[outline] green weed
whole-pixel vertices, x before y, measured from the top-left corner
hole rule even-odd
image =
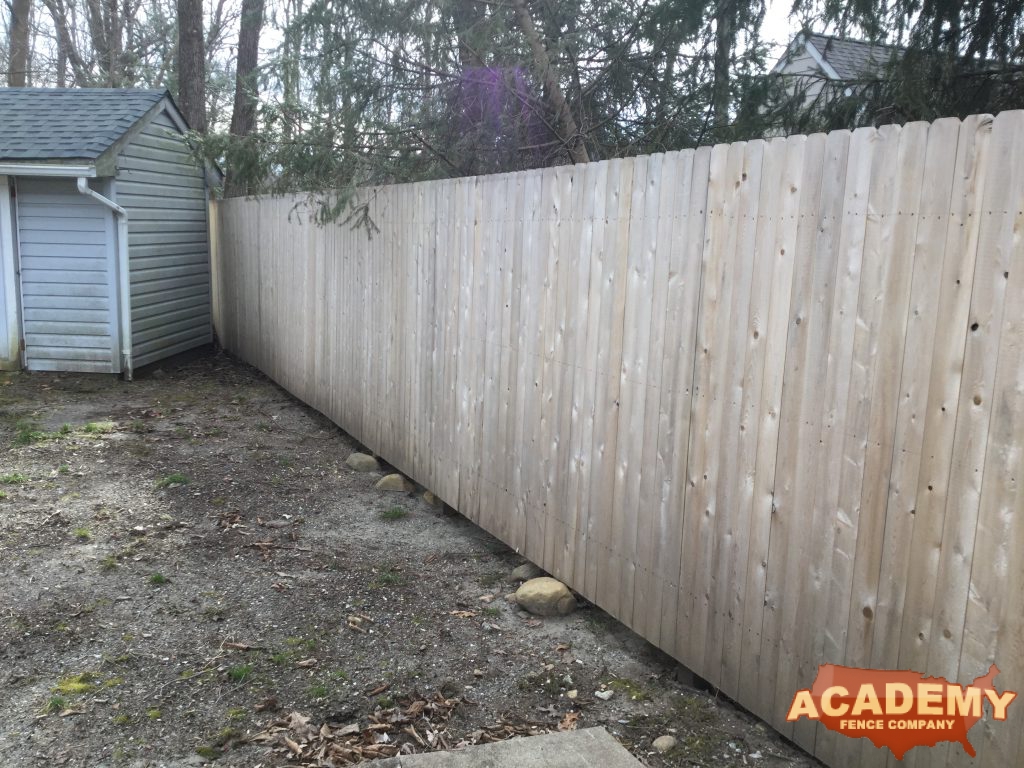
[[[247,680],[252,675],[253,669],[251,665],[245,664],[247,665],[238,665],[228,668],[227,675],[230,680],[241,683]]]
[[[157,488],[167,488],[173,486],[189,484],[190,480],[187,476],[179,472],[175,472],[161,479],[156,485]]]
[[[390,521],[394,521],[406,518],[408,515],[407,511],[403,508],[399,506],[395,506],[381,512],[380,517],[385,520]]]

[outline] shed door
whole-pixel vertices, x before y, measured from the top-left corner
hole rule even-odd
[[[20,178],[16,190],[25,355],[25,366],[31,370],[117,373],[120,369],[117,333],[115,225],[112,211],[78,193],[73,179],[28,179]],[[94,182],[93,186],[101,191],[101,185]]]

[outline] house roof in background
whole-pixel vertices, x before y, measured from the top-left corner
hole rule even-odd
[[[895,59],[899,58],[906,52],[905,48],[880,44],[854,39],[820,34],[806,30],[799,33],[790,44],[786,52],[777,63],[773,70],[775,72],[783,71],[788,63],[805,49],[819,64],[828,77],[843,80],[853,80],[877,73]]]
[[[843,38],[813,33],[805,33],[806,42],[813,46],[836,72],[842,80],[853,79],[876,72],[902,56],[906,49],[849,38]]]
[[[18,162],[93,161],[101,157],[159,102],[169,95],[166,90],[86,88],[82,89],[0,88],[0,161]]]

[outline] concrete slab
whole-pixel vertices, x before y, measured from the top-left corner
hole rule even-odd
[[[641,768],[641,764],[603,728],[596,727],[575,731],[547,734],[470,747],[452,752],[438,752],[396,757],[373,763],[378,768]]]

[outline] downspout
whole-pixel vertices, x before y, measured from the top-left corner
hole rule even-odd
[[[128,214],[124,208],[90,188],[86,177],[78,177],[77,188],[80,194],[92,198],[116,214],[118,227],[117,246],[120,338],[121,342],[122,374],[126,380],[131,381],[133,372],[131,334],[131,305],[128,244]]]

